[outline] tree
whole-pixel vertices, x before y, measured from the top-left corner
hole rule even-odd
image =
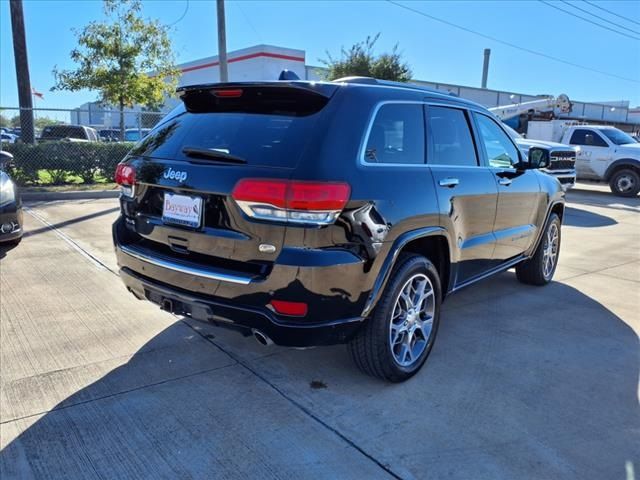
[[[406,82],[410,80],[412,75],[409,65],[403,60],[401,55],[398,51],[398,44],[395,45],[390,53],[385,53],[375,56],[372,49],[379,38],[380,32],[373,37],[367,37],[365,41],[356,43],[349,50],[341,49],[341,59],[334,59],[328,51],[327,58],[319,60],[328,67],[327,80],[333,80],[348,76],[365,76],[379,79]]]
[[[143,19],[141,15],[141,0],[104,0],[104,9],[107,20],[102,22],[91,22],[80,31],[76,32],[78,45],[71,53],[71,57],[79,66],[74,70],[53,71],[57,83],[51,90],[64,90],[77,91],[83,89],[98,90],[101,102],[117,105],[120,113],[120,123],[121,139],[124,135],[124,109],[139,103],[153,109],[161,106],[166,96],[174,93],[179,71],[175,68],[168,27],[162,25],[156,20]]]
[[[10,125],[10,119],[4,115],[2,114],[0,114],[0,127],[9,127]]]

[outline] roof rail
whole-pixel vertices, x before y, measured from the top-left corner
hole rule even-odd
[[[386,80],[380,80],[372,77],[358,76],[350,76],[334,80],[332,81],[338,83],[347,83],[371,85],[375,85],[388,86],[416,90],[443,95],[448,95],[458,97],[457,93],[425,87],[417,84]]]
[[[441,95],[448,95],[458,97],[456,93],[448,91],[435,89],[433,88],[423,86],[418,84],[393,81],[381,80],[377,82],[382,85],[385,85],[410,89],[440,94]]]
[[[349,76],[333,80],[333,82],[338,83],[344,83],[365,84],[378,84],[379,82],[378,80],[372,77],[360,76]]]

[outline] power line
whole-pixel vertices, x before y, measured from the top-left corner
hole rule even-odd
[[[609,14],[635,24],[640,25],[640,22],[638,22],[624,16],[617,14],[617,13],[600,6],[593,2],[587,0],[583,0],[584,2]]]
[[[571,3],[565,0],[560,0],[565,4],[573,8],[588,14],[598,19],[618,27],[633,33],[633,34],[640,35],[640,31],[633,30],[625,26],[609,20],[596,14]]]
[[[640,84],[640,80],[626,77],[585,66],[540,52],[523,47],[514,44],[467,28],[437,17],[431,15],[399,3],[393,0],[385,0],[388,2],[399,7],[417,14],[430,19],[469,33],[479,36],[497,43],[538,56],[578,68],[611,77],[631,82]]]
[[[263,40],[261,36],[257,30],[249,19],[244,10],[242,7],[241,2],[233,2],[234,6],[237,6],[240,11],[246,22],[256,35],[262,44]]]
[[[569,15],[580,19],[588,23],[595,25],[599,27],[629,38],[636,40],[640,40],[640,38],[627,34],[606,26],[593,21],[564,9],[545,0],[537,0],[551,8],[561,11]]]
[[[189,0],[186,0],[185,10],[184,11],[180,17],[175,21],[172,23],[168,25],[170,27],[175,25],[184,19],[189,9]]]

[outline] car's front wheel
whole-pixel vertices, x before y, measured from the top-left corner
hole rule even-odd
[[[635,197],[640,191],[640,175],[637,171],[630,168],[624,168],[616,171],[612,176],[609,183],[611,189],[614,194],[618,196],[629,197]]]
[[[523,283],[541,286],[549,283],[552,279],[556,269],[559,256],[561,237],[561,221],[559,217],[556,213],[552,213],[547,224],[546,229],[533,257],[526,261],[521,263],[516,266],[516,274],[519,281]]]
[[[438,272],[431,262],[423,256],[411,254],[401,256],[393,271],[384,293],[372,315],[362,329],[347,346],[355,363],[364,373],[393,382],[401,382],[413,376],[423,365],[432,348],[438,330],[441,299],[441,287]]]

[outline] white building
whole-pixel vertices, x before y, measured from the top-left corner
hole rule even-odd
[[[302,79],[307,79],[305,51],[266,45],[258,45],[228,53],[227,57],[228,67],[228,76],[231,81],[246,81],[277,80],[282,70],[287,69],[295,73]],[[178,65],[182,73],[178,85],[188,85],[217,82],[219,81],[219,61],[218,56],[213,56]]]

